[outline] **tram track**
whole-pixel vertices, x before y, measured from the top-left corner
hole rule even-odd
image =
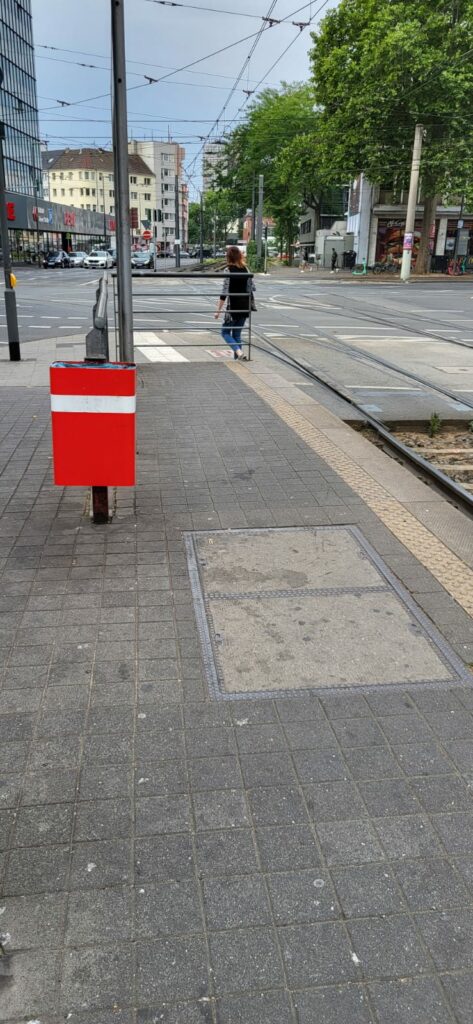
[[[379,419],[368,411],[350,394],[342,387],[330,381],[306,361],[302,361],[253,328],[253,336],[258,337],[263,344],[252,342],[252,348],[273,358],[308,378],[347,403],[359,413],[367,425],[372,428],[391,454],[393,453],[404,462],[419,471],[424,481],[435,485],[458,507],[473,515],[473,494],[431,462],[405,444]],[[422,381],[427,388],[431,386],[429,382]],[[435,387],[441,393],[442,389]],[[401,374],[405,371],[397,370]]]

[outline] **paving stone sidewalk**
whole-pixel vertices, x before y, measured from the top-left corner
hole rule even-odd
[[[221,365],[140,367],[139,488],[119,495],[115,521],[105,528],[91,525],[83,490],[58,490],[51,482],[49,399],[45,388],[3,388],[0,427],[1,688],[0,859],[0,1021],[83,1024],[411,1024],[471,1024],[473,999],[473,691],[469,686],[432,690],[380,692],[212,702],[203,673],[182,531],[271,526],[356,524],[460,653],[473,641],[473,623],[449,605],[448,622],[441,619],[442,588],[331,470],[239,379]]]

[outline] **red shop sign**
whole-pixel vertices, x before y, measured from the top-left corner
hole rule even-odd
[[[68,226],[75,226],[76,221],[76,217],[75,212],[66,210],[64,213],[64,224]]]
[[[7,219],[9,221],[16,221],[15,207],[15,203],[11,201],[6,203]]]

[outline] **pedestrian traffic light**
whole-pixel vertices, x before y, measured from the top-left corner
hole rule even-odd
[[[17,283],[17,279],[14,273],[10,271],[10,286],[13,290],[15,288]]]

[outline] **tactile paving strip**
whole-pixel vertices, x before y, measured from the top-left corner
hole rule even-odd
[[[277,414],[309,447],[326,461],[379,518],[393,534],[438,581],[466,612],[473,617],[473,572],[440,540],[435,536],[365,471],[344,454],[343,450],[312,425],[288,403],[255,376],[237,365],[229,365],[230,369],[244,379],[246,385],[258,394]]]

